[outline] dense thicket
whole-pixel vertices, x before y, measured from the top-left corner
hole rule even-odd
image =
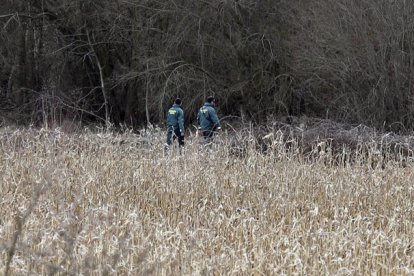
[[[218,98],[220,114],[239,116],[259,122],[282,115],[308,115],[396,130],[404,130],[413,127],[414,36],[414,1],[364,0],[289,0],[225,0],[194,1],[190,0],[160,1],[144,0],[4,0],[0,4],[0,108],[21,122],[47,122],[59,123],[65,119],[135,125],[163,122],[166,109],[177,96],[183,98],[188,121],[193,120],[197,109],[207,95],[213,94]]]

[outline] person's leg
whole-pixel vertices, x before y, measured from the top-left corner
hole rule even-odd
[[[213,137],[214,132],[209,130],[205,131],[203,131],[203,135],[206,146],[208,146],[211,150],[212,145]]]
[[[184,136],[182,136],[179,129],[175,129],[175,135],[178,139],[179,147],[179,151],[181,155],[182,152],[182,148],[184,145]]]
[[[171,146],[172,143],[173,129],[172,127],[168,127],[167,132],[167,137],[166,142],[164,146],[164,154],[165,156],[168,155],[168,151],[170,146]]]

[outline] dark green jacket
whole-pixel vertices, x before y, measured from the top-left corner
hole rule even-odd
[[[180,105],[175,104],[168,110],[167,115],[167,126],[170,127],[174,127],[174,129],[179,129],[183,134],[184,132],[184,112]]]
[[[216,111],[213,104],[206,102],[200,109],[197,116],[197,121],[199,125],[202,130],[211,130],[209,131],[215,130],[219,127],[221,127],[219,119],[218,119]]]

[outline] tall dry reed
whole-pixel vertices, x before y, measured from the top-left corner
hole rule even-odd
[[[242,274],[307,274],[314,275],[335,274],[414,274],[413,251],[414,247],[413,172],[411,166],[402,167],[397,164],[389,164],[383,169],[376,169],[362,162],[348,163],[342,166],[328,165],[326,152],[311,162],[302,157],[299,148],[285,149],[282,140],[274,139],[266,154],[258,152],[247,136],[240,155],[225,133],[221,135],[211,150],[202,148],[195,138],[189,139],[183,156],[173,148],[168,158],[164,158],[162,152],[164,133],[154,130],[133,134],[94,133],[86,130],[77,134],[66,134],[58,130],[2,129],[0,135],[0,274],[20,275],[25,274],[111,275]]]

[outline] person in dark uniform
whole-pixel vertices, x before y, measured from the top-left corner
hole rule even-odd
[[[164,146],[164,155],[168,155],[168,152],[173,140],[178,139],[179,149],[181,154],[181,149],[184,145],[184,112],[181,105],[182,103],[181,99],[177,98],[172,106],[167,113],[167,136],[166,143]]]
[[[204,104],[200,109],[197,116],[197,120],[199,127],[200,132],[201,131],[202,135],[207,143],[210,143],[213,139],[215,132],[221,129],[220,121],[219,121],[215,107],[215,100],[213,96],[209,96]]]

